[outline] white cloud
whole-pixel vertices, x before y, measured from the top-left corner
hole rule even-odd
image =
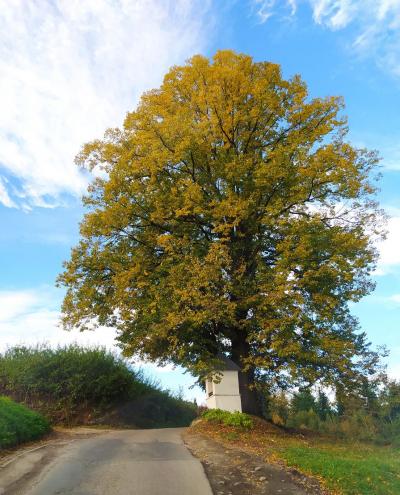
[[[400,266],[400,216],[391,216],[388,221],[387,228],[388,234],[386,239],[378,244],[378,248],[380,256],[377,269],[375,273],[377,275],[383,275],[390,271],[395,265]]]
[[[87,181],[72,162],[84,142],[103,135],[105,128],[120,125],[127,110],[134,109],[141,92],[159,84],[163,75],[170,65],[183,62],[188,56],[203,50],[213,21],[209,16],[209,0],[90,0],[83,2],[75,0],[38,0],[34,2],[17,1],[1,3],[0,18],[0,170],[13,180],[14,190],[4,182],[0,182],[0,202],[9,207],[19,205],[48,206],[60,201],[64,193],[81,194]],[[207,25],[207,32],[202,28]]]
[[[116,339],[117,333],[113,328],[100,327],[93,331],[80,332],[76,331],[65,331],[59,325],[62,290],[45,286],[33,289],[9,290],[0,290],[0,352],[8,347],[21,344],[32,345],[47,343],[52,346],[62,345],[70,343],[77,343],[83,345],[99,345],[104,346],[115,351],[119,351]],[[152,363],[134,360],[139,367],[145,365],[147,369],[161,373],[171,372],[175,369],[173,365],[168,365],[160,367]]]
[[[45,342],[51,345],[65,344],[75,342],[86,345],[98,344],[110,348],[114,346],[115,332],[108,328],[102,328],[94,332],[80,333],[76,331],[67,332],[62,330],[58,325],[60,315],[59,308],[61,296],[61,292],[48,287],[42,287],[37,289],[0,291],[0,351],[10,346],[21,344],[34,345]]]
[[[393,379],[400,381],[400,364],[393,364],[388,366],[388,375]]]
[[[25,312],[33,306],[34,306],[37,300],[37,297],[34,292],[25,290],[19,291],[0,291],[0,324],[8,321],[13,319],[19,315]]]
[[[400,304],[400,294],[395,294],[391,296],[390,295],[389,300],[392,302]]]
[[[386,137],[379,138],[380,139],[375,147],[379,149],[380,154],[382,157],[381,166],[386,170],[400,171],[400,147],[398,143],[398,138],[394,136]]]

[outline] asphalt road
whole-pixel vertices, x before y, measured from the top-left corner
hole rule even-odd
[[[213,495],[200,462],[192,456],[183,443],[181,437],[182,429],[157,429],[155,430],[126,430],[110,431],[87,438],[81,438],[65,444],[57,453],[55,457],[47,463],[30,479],[17,490],[22,495],[139,495]]]

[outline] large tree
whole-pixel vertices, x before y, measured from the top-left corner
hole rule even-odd
[[[76,162],[98,172],[84,200],[87,211],[81,225],[81,238],[58,281],[68,288],[63,306],[63,326],[83,329],[97,325],[116,326],[125,354],[182,365],[201,378],[220,366],[219,355],[229,356],[241,366],[240,383],[244,411],[259,412],[253,383],[263,380],[271,384],[291,378],[302,384],[317,380],[330,384],[353,379],[377,359],[349,310],[349,302],[357,301],[373,288],[369,276],[377,257],[371,239],[378,234],[379,213],[373,199],[375,190],[371,172],[377,162],[376,154],[355,148],[346,141],[346,125],[340,98],[333,97],[309,99],[305,83],[297,76],[285,81],[278,65],[266,62],[255,63],[250,56],[220,50],[212,60],[196,55],[185,65],[171,68],[159,89],[144,93],[136,111],[128,113],[122,129],[109,129],[103,139],[85,145]]]

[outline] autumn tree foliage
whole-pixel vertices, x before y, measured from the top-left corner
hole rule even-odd
[[[252,384],[262,381],[272,384],[291,380],[302,385],[316,381],[327,384],[348,383],[371,370],[377,359],[349,310],[349,302],[357,301],[373,289],[369,276],[377,258],[372,239],[379,234],[379,212],[373,198],[375,190],[372,172],[377,162],[375,153],[353,147],[346,139],[346,121],[342,114],[342,99],[335,97],[309,99],[306,85],[299,76],[284,80],[279,65],[267,62],[254,62],[250,56],[222,50],[211,59],[195,55],[186,65],[174,67],[167,73],[160,88],[144,93],[136,110],[127,114],[123,128],[107,130],[104,139],[86,144],[77,159],[79,165],[102,172],[94,179],[84,200],[87,211],[81,225],[81,238],[58,281],[68,289],[63,306],[63,326],[83,329],[96,325],[116,326],[125,355],[136,355],[162,363],[173,362],[201,377],[221,365],[218,356],[227,355],[241,366],[240,383],[244,411],[259,412]]]

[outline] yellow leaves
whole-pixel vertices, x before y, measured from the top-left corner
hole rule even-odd
[[[345,304],[369,291],[367,275],[375,257],[367,232],[379,233],[378,216],[368,198],[374,190],[367,176],[376,162],[376,155],[354,148],[344,141],[346,121],[338,115],[343,103],[339,97],[309,99],[306,86],[299,76],[284,80],[278,65],[265,62],[256,63],[247,55],[221,50],[212,60],[196,55],[186,65],[171,68],[160,87],[144,94],[137,109],[126,116],[123,129],[109,129],[104,139],[87,144],[77,158],[78,164],[104,172],[90,187],[85,203],[89,210],[81,224],[82,243],[74,251],[60,280],[67,288],[65,322],[75,324],[93,317],[105,324],[117,324],[126,350],[154,358],[167,359],[204,371],[211,354],[232,347],[236,337],[244,338],[258,352],[245,357],[246,366],[290,370],[294,372],[318,361],[318,351],[330,349],[338,356],[339,348],[355,353],[350,339],[330,339],[350,323]]]

